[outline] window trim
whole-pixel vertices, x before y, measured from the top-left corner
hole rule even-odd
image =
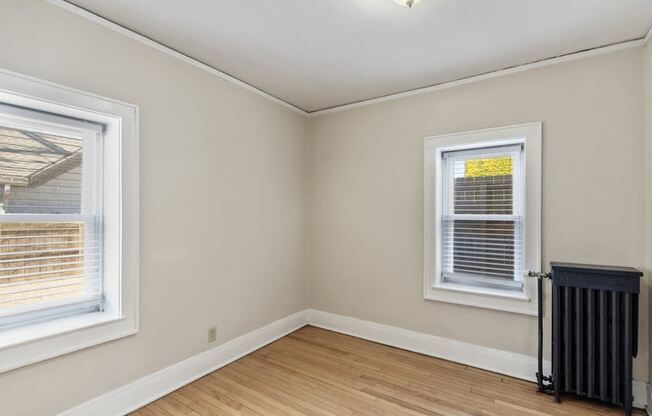
[[[137,333],[139,329],[138,320],[139,256],[139,225],[138,106],[132,105],[0,69],[0,102],[54,114],[59,114],[104,125],[105,150],[103,163],[105,167],[104,188],[113,198],[104,200],[104,219],[111,224],[105,233],[105,256],[106,262],[104,292],[107,299],[104,311],[79,314],[7,329],[0,332],[0,373]]]
[[[471,149],[483,147],[524,143],[524,168],[525,195],[524,266],[525,270],[540,270],[541,264],[541,182],[542,126],[539,122],[470,131],[426,137],[424,143],[424,280],[423,294],[424,299],[530,315],[537,315],[536,282],[532,279],[524,279],[523,291],[511,291],[488,288],[477,288],[442,281],[440,277],[440,249],[442,202],[442,153],[446,151]]]

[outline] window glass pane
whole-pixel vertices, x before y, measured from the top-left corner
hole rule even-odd
[[[448,266],[445,271],[449,273],[457,273],[476,274],[502,280],[514,280],[515,268],[520,252],[520,225],[518,221],[455,220],[450,219],[443,222],[444,236],[442,243],[444,247],[444,264]]]
[[[84,223],[63,222],[61,223],[0,223],[0,295],[0,308],[57,300],[84,295],[84,248],[83,243]]]
[[[509,289],[519,289],[523,286],[519,278],[522,261],[522,217],[518,215],[518,170],[520,159],[520,146],[493,147],[447,152],[444,157],[445,186],[443,190],[442,245],[442,277],[444,281],[468,285]]]
[[[44,133],[42,129],[0,125],[0,328],[3,324],[2,317],[28,312],[41,308],[46,312],[51,305],[59,307],[64,303],[85,302],[88,310],[88,299],[101,299],[101,148],[99,135],[81,132],[77,134],[62,134]]]
[[[511,155],[493,157],[477,157],[453,161],[453,187],[454,213],[459,214],[513,214],[513,159]]]

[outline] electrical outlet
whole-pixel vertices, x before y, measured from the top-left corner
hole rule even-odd
[[[217,329],[216,327],[212,327],[208,329],[208,342],[211,343],[216,341],[217,339]]]

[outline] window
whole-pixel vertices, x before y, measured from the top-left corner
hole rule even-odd
[[[102,269],[102,126],[0,104],[0,329],[72,314],[103,310]]]
[[[522,255],[524,216],[521,210],[522,202],[523,176],[521,172],[522,144],[502,146],[482,147],[466,150],[450,150],[442,153],[443,170],[441,234],[442,281],[472,286],[514,290],[522,290]]]
[[[532,284],[522,277],[528,269],[539,270],[540,212],[540,166],[541,144],[540,123],[486,130],[427,138],[425,146],[425,263],[424,292],[425,298],[515,312],[536,313],[536,304],[532,300]]]
[[[138,329],[138,176],[137,109],[133,106],[13,74],[0,71],[0,372],[8,370],[135,333]]]

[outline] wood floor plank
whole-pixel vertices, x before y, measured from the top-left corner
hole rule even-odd
[[[308,326],[301,329],[134,412],[132,416],[411,416],[620,416],[624,410],[570,396],[564,397],[561,404],[554,403],[551,396],[536,393],[536,386],[526,381],[431,357]],[[644,411],[636,410],[635,415],[644,415]]]

